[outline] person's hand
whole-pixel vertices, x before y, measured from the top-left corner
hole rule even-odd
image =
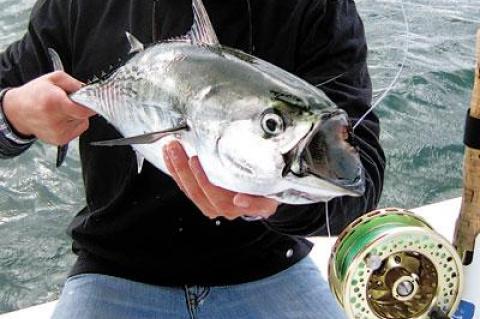
[[[62,71],[58,71],[44,75],[31,81],[22,86],[10,89],[4,97],[3,106],[5,115],[10,123],[17,132],[26,136],[34,136],[47,143],[55,145],[64,145],[80,135],[88,129],[89,123],[88,118],[96,114],[95,112],[70,100],[68,94],[76,91],[81,88],[82,83]]]
[[[181,189],[197,206],[201,210],[203,214],[212,219],[219,217],[224,217],[231,220],[241,216],[247,216],[267,218],[275,213],[278,206],[278,202],[272,199],[233,192],[216,186],[210,183],[197,157],[189,158],[179,142],[172,142],[164,148],[164,157],[167,167],[173,178]]]

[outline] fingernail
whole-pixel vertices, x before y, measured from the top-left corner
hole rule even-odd
[[[169,160],[169,153],[166,145],[163,149],[163,155],[165,160]]]
[[[260,212],[260,214],[264,219],[268,219],[272,214],[272,212],[270,211],[264,210]]]
[[[197,160],[193,157],[189,159],[189,165],[193,172],[198,172],[201,168],[199,163],[198,160]]]
[[[174,144],[176,143],[171,143],[167,145],[167,150],[169,158],[170,158],[175,161],[178,157],[177,155],[178,150],[176,145]]]
[[[233,200],[234,205],[240,208],[246,208],[250,207],[251,203],[251,201],[243,196],[236,195]]]

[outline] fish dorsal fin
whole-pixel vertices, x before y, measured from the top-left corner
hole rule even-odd
[[[192,44],[197,44],[218,45],[219,43],[218,39],[214,30],[207,12],[203,4],[202,0],[192,0],[193,16],[193,24],[191,29],[186,36],[191,40]]]
[[[144,50],[144,46],[142,42],[140,41],[134,36],[130,33],[125,31],[127,39],[129,42],[131,48],[129,52],[131,54],[140,52]]]
[[[191,40],[188,33],[187,35],[173,37],[166,40],[163,41],[165,42],[186,42],[190,43],[191,41]]]

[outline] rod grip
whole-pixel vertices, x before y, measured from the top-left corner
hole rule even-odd
[[[471,148],[466,145],[465,149],[463,175],[463,196],[460,214],[456,224],[454,240],[454,244],[464,264],[467,265],[472,261],[476,235],[480,233],[480,150]],[[476,40],[476,61],[474,83],[470,106],[470,116],[475,118],[480,119],[480,30],[478,30]],[[476,137],[480,140],[480,136]]]
[[[470,115],[475,118],[480,119],[480,28],[477,32],[476,43],[476,56],[475,77],[474,86],[472,96],[470,108]]]

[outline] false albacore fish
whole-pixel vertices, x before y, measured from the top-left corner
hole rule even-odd
[[[94,143],[105,146],[131,145],[137,153],[139,172],[145,159],[168,174],[161,152],[166,143],[174,139],[179,139],[190,156],[197,155],[209,179],[213,184],[233,191],[270,197],[285,203],[298,204],[326,201],[334,197],[346,195],[359,196],[364,192],[365,184],[364,172],[357,150],[349,143],[351,135],[347,114],[336,106],[320,89],[273,65],[241,51],[220,45],[201,0],[193,0],[194,22],[190,32],[183,36],[146,47],[132,35],[127,32],[127,38],[131,46],[132,57],[107,77],[84,87],[70,96],[72,100],[92,109],[112,124],[125,138]],[[49,49],[55,69],[63,68],[60,59],[54,50]]]

